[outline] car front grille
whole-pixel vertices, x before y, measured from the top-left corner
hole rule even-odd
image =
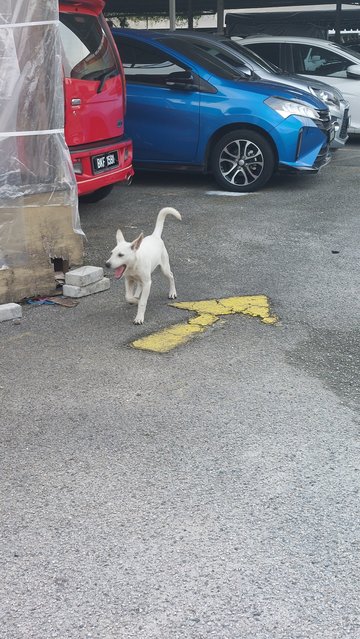
[[[316,125],[326,134],[326,138],[327,140],[322,147],[315,161],[314,166],[315,169],[318,169],[328,163],[330,159],[329,150],[329,146],[330,132],[333,126],[330,116],[329,111],[324,109],[325,110],[317,110],[320,117],[319,119],[315,120]]]
[[[349,123],[349,110],[347,107],[344,112],[344,116],[341,128],[339,133],[339,137],[343,139],[347,137],[347,131]]]

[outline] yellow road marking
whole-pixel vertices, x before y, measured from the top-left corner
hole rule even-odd
[[[33,333],[29,331],[25,331],[25,332],[15,335],[7,337],[4,341],[11,342],[17,341],[24,338],[25,337],[32,336],[33,334]]]
[[[190,311],[197,313],[195,317],[190,318],[186,323],[179,323],[157,332],[134,341],[130,344],[135,348],[154,352],[163,353],[167,352],[178,346],[186,343],[194,336],[205,331],[207,327],[218,321],[221,316],[239,313],[260,318],[263,323],[270,324],[274,324],[277,320],[277,316],[271,315],[268,298],[263,295],[257,295],[253,296],[244,296],[189,302],[177,302],[169,305],[177,308]]]

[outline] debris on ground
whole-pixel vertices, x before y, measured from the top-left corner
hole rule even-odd
[[[45,305],[59,305],[71,308],[77,306],[79,302],[75,300],[59,295],[55,296],[34,298],[28,298],[26,301],[27,304],[36,306]]]

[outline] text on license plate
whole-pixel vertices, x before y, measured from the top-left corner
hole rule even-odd
[[[329,135],[329,140],[330,142],[334,139],[335,135],[335,131],[334,127],[332,128],[331,129]]]
[[[119,165],[118,154],[117,150],[104,154],[92,157],[92,163],[94,174],[102,171],[110,170],[115,167]]]

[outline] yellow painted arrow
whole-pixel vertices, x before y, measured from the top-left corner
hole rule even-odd
[[[197,315],[186,322],[173,325],[160,331],[134,341],[130,345],[138,349],[162,353],[167,352],[174,348],[187,342],[194,336],[205,331],[207,327],[218,321],[221,316],[234,314],[238,313],[260,318],[263,323],[269,324],[273,324],[277,321],[277,317],[270,314],[270,308],[268,298],[263,295],[233,297],[218,299],[189,302],[180,302],[172,303],[171,306],[181,309],[195,312]]]

